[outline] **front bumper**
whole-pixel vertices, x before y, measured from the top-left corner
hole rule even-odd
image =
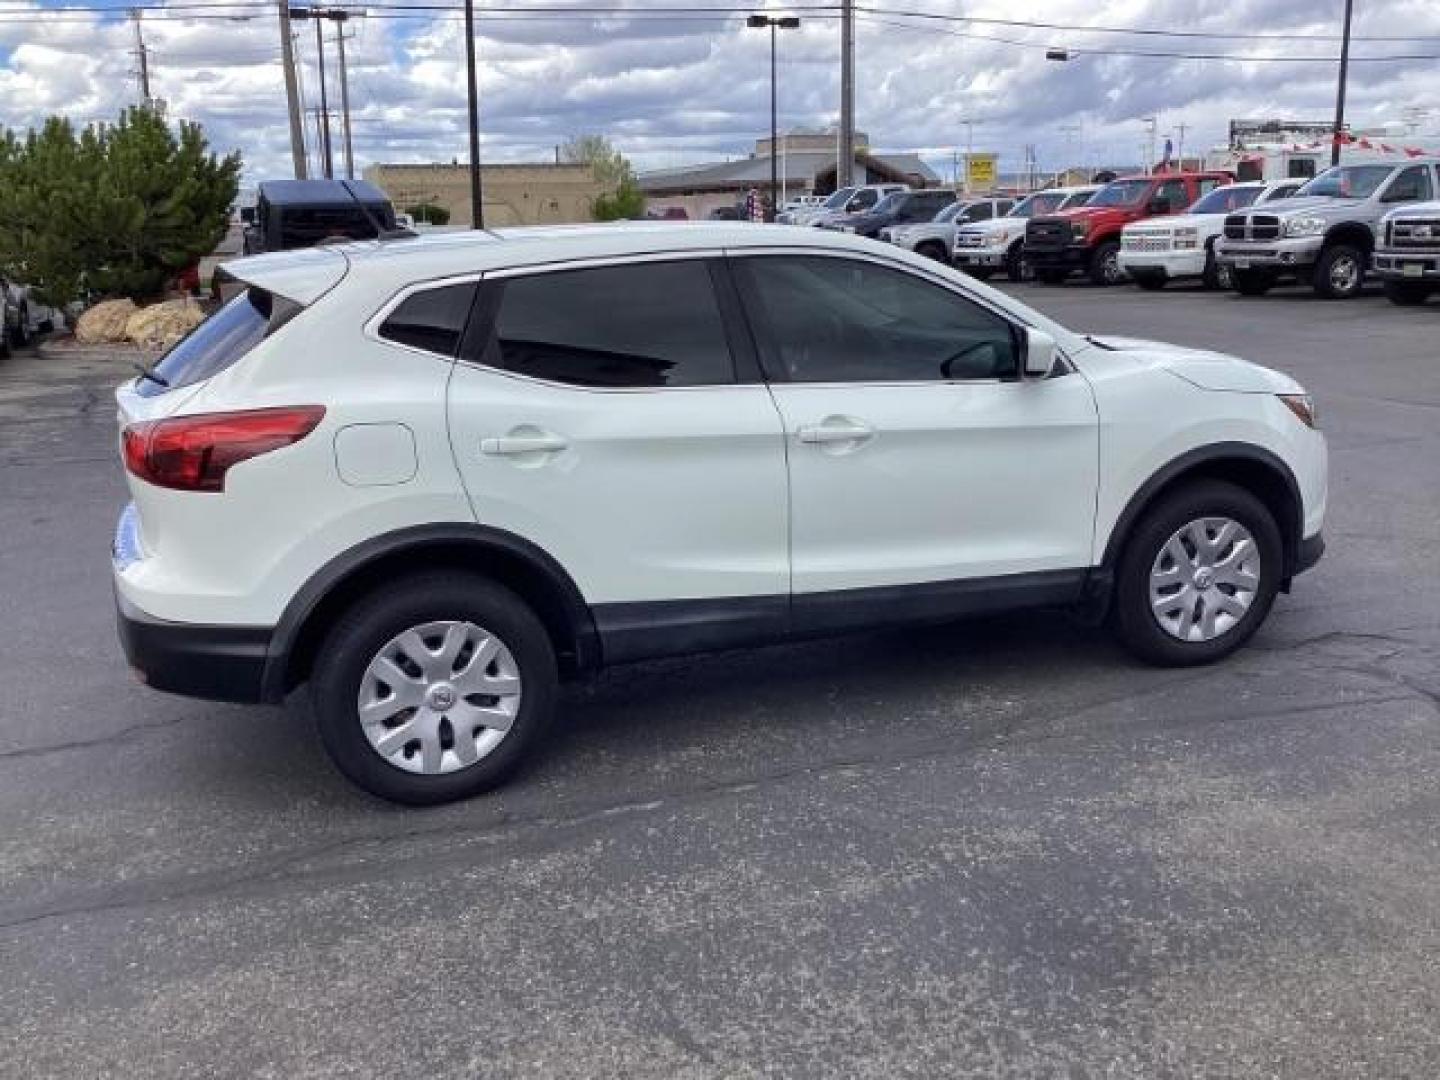
[[[957,248],[952,251],[952,259],[955,264],[962,267],[970,266],[977,267],[1001,267],[1005,265],[1007,260],[1007,251],[1003,249],[973,248]]]
[[[1235,269],[1265,269],[1281,272],[1300,272],[1312,266],[1318,258],[1323,245],[1322,237],[1303,237],[1299,238],[1282,238],[1266,241],[1238,241],[1223,239],[1216,243],[1217,260]]]
[[[1083,269],[1088,265],[1091,255],[1091,248],[1083,244],[1070,244],[1063,248],[1035,249],[1027,244],[1025,248],[1025,258],[1035,270],[1072,270]]]
[[[1382,251],[1373,256],[1373,270],[1381,279],[1401,281],[1407,280],[1440,281],[1440,252],[1406,253]]]
[[[1120,267],[1127,271],[1134,270],[1163,273],[1166,278],[1181,278],[1203,275],[1207,255],[1203,249],[1194,250],[1159,252],[1141,252],[1127,251],[1122,248],[1119,257]]]
[[[154,689],[197,698],[230,702],[255,703],[267,700],[265,677],[273,631],[267,627],[225,626],[176,623],[158,619],[140,610],[116,592],[118,633],[126,658],[142,682]]]

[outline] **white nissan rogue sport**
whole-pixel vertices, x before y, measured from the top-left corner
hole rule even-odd
[[[543,738],[563,678],[634,660],[1039,605],[1060,605],[1111,624],[1137,656],[1162,664],[1200,664],[1231,653],[1263,622],[1276,595],[1321,555],[1327,454],[1306,393],[1289,377],[1233,358],[1146,342],[1080,337],[1000,293],[918,255],[821,230],[756,225],[632,225],[528,229],[338,246],[244,259],[226,267],[243,290],[145,374],[117,391],[131,503],[121,515],[112,555],[122,643],[139,676],[157,689],[230,701],[274,702],[308,682],[324,743],[344,774],[373,793],[412,804],[462,798],[500,783]]]

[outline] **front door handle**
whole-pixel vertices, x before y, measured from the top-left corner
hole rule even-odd
[[[874,436],[874,429],[863,422],[850,417],[838,416],[830,416],[819,424],[800,426],[797,431],[797,438],[802,443],[811,444],[860,443]]]
[[[553,433],[531,429],[522,433],[518,430],[505,436],[481,439],[480,448],[482,454],[497,456],[510,456],[541,453],[555,453],[566,449],[570,443],[564,437]]]

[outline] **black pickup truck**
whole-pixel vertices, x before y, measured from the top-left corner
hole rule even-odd
[[[256,205],[241,210],[244,227],[244,254],[250,254],[310,247],[329,241],[348,239],[374,239],[396,230],[395,210],[383,191],[367,181],[308,179],[263,181],[258,185]]]

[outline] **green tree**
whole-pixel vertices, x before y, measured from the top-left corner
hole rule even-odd
[[[608,186],[613,185],[613,191],[599,196],[592,202],[591,211],[595,221],[607,221],[638,217],[644,212],[645,198],[638,186],[630,162],[602,135],[588,134],[571,138],[561,150],[564,161],[589,165],[600,182]]]
[[[446,208],[432,202],[422,202],[404,208],[404,212],[408,214],[418,223],[422,223],[441,226],[447,225],[451,217],[450,211]]]
[[[0,272],[35,285],[51,303],[67,303],[86,290],[145,299],[160,294],[168,280],[216,247],[225,234],[241,168],[240,155],[214,156],[198,124],[182,123],[173,131],[155,111],[134,106],[121,114],[116,123],[92,125],[77,134],[68,121],[54,117],[22,139],[7,130],[0,140]]]

